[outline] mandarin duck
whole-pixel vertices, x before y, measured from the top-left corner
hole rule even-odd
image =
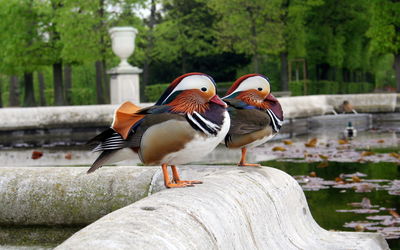
[[[230,119],[227,109],[227,105],[216,94],[216,86],[214,80],[208,75],[201,73],[189,73],[179,77],[172,82],[162,95],[155,105],[147,108],[140,109],[131,102],[125,102],[116,110],[111,127],[89,141],[89,143],[98,143],[97,147],[93,150],[102,152],[87,172],[90,173],[104,165],[126,159],[136,153],[145,165],[161,165],[164,178],[164,183],[167,188],[191,186],[202,183],[201,181],[186,181],[180,179],[176,165],[188,163],[200,158],[211,152],[225,137],[230,127]],[[167,166],[171,166],[172,174],[172,181],[169,177]]]
[[[266,142],[278,133],[283,123],[283,112],[279,102],[270,92],[270,86],[268,78],[260,74],[249,74],[243,76],[236,80],[228,90],[226,96],[222,98],[228,105],[228,109],[231,119],[231,123],[229,131],[225,139],[225,145],[229,148],[241,148],[241,159],[238,166],[261,166],[257,164],[246,163],[246,156],[247,148],[258,146]]]

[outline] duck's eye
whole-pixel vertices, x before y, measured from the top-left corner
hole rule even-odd
[[[262,91],[263,90],[260,86],[258,89],[258,91]]]
[[[201,91],[206,92],[207,90],[207,88],[206,87],[203,87],[202,86]]]

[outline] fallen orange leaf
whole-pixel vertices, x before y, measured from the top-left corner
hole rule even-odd
[[[346,183],[345,182],[341,177],[336,177],[335,180],[335,182],[342,184]]]
[[[365,229],[366,228],[362,225],[361,224],[357,224],[355,227],[355,231],[358,232],[363,232]]]
[[[38,159],[42,157],[43,156],[43,152],[37,151],[33,151],[32,154],[31,158],[35,160],[36,159]]]
[[[354,175],[353,177],[352,175],[352,181],[355,182],[361,182],[361,180],[358,176]]]
[[[283,140],[283,143],[286,145],[291,145],[294,143],[290,140]]]
[[[321,162],[318,166],[317,164],[317,168],[324,168],[329,166],[329,163],[326,161]]]
[[[272,151],[286,151],[286,148],[278,146],[277,146],[273,148],[272,147]]]
[[[65,159],[71,160],[72,158],[72,154],[71,153],[67,153],[66,155],[65,153]]]
[[[389,153],[389,155],[395,158],[400,159],[400,154],[394,152],[390,152],[392,153]]]
[[[397,212],[392,209],[388,209],[389,213],[394,217],[396,218],[400,218],[400,216]]]
[[[314,138],[310,139],[307,143],[303,144],[307,147],[315,147],[318,141],[318,140],[317,138]]]
[[[319,157],[324,160],[326,160],[330,157],[325,155],[320,154],[319,153]]]
[[[316,172],[313,171],[309,173],[309,176],[312,177],[316,177],[317,176]]]
[[[386,141],[382,139],[381,139],[376,142],[380,143],[384,143]]]
[[[361,157],[370,156],[376,154],[374,152],[368,151],[364,151],[361,153]]]
[[[348,144],[350,142],[347,140],[343,139],[339,139],[338,142],[340,145]]]

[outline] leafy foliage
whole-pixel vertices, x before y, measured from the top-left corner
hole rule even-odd
[[[7,107],[10,96],[10,76],[17,76],[20,80],[20,93],[27,93],[29,85],[23,81],[25,74],[33,74],[34,98],[39,101],[43,92],[48,104],[54,104],[52,63],[72,64],[72,86],[68,93],[72,94],[72,104],[96,104],[99,100],[99,95],[107,93],[108,80],[104,71],[117,64],[119,60],[112,53],[108,29],[114,26],[133,26],[138,29],[135,52],[130,60],[132,64],[145,68],[147,76],[144,101],[150,101],[158,98],[162,88],[154,83],[169,82],[182,73],[198,71],[210,74],[218,82],[232,82],[241,75],[256,72],[266,74],[271,80],[273,92],[286,88],[284,77],[294,73],[285,71],[293,59],[303,58],[307,65],[307,75],[297,80],[308,79],[305,90],[303,82],[290,82],[290,89],[293,95],[371,92],[375,88],[386,92],[394,89],[396,77],[400,79],[400,15],[400,2],[390,0],[378,0],[370,1],[360,0],[346,1],[324,0],[159,0],[148,1],[142,0],[26,0],[0,1],[0,72],[2,79],[2,104]],[[44,92],[40,91],[37,76],[39,72],[44,76]],[[142,10],[153,7],[151,18]],[[223,95],[227,87],[222,83],[218,94]],[[94,67],[102,62],[102,70]],[[99,73],[103,81],[99,85]]]

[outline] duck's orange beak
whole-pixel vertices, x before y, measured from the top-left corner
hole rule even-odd
[[[217,95],[214,95],[210,100],[210,102],[213,102],[225,108],[227,108],[227,104]]]

